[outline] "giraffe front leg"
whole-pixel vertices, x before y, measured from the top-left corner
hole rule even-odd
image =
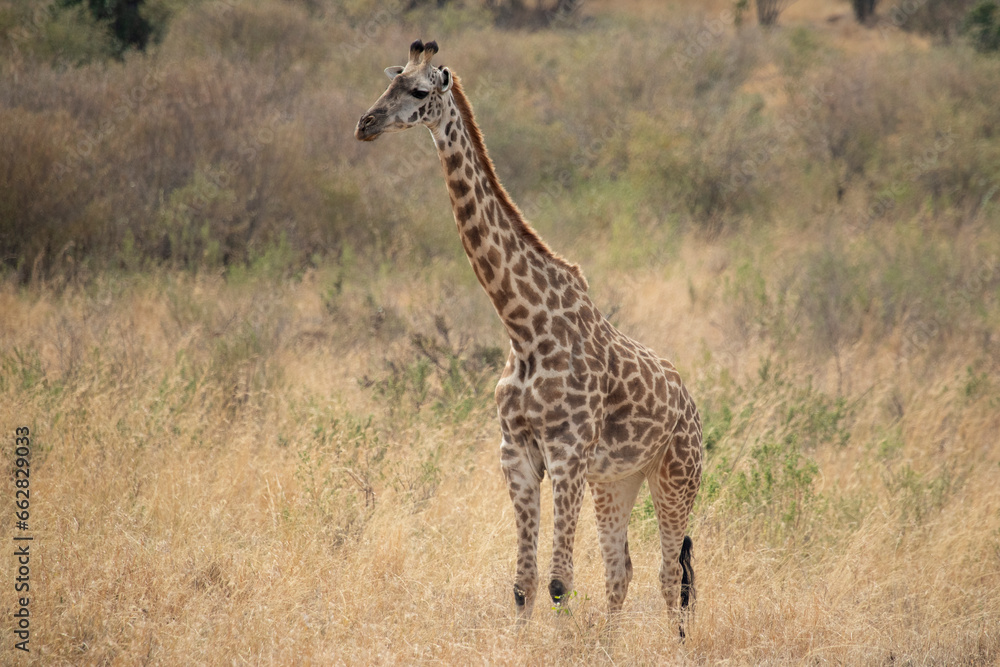
[[[572,455],[567,459],[551,466],[549,473],[552,480],[554,515],[553,520],[554,528],[552,566],[549,593],[554,603],[559,604],[566,601],[573,590],[573,551],[576,527],[586,483],[586,465],[579,456]]]
[[[538,583],[537,550],[540,515],[540,488],[541,478],[529,460],[508,442],[504,441],[501,446],[501,461],[509,495],[514,506],[515,523],[518,537],[518,550],[514,591],[517,619],[520,624],[530,619],[536,597]]]

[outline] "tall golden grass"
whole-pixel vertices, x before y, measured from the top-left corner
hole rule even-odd
[[[2,661],[42,664],[700,663],[993,664],[1000,658],[1000,217],[996,202],[1000,65],[957,44],[929,46],[895,33],[889,41],[806,16],[775,32],[714,24],[728,6],[596,8],[580,25],[529,33],[496,30],[477,9],[381,13],[376,5],[264,2],[178,4],[163,42],[152,53],[70,67],[20,32],[0,84],[0,235],[6,269],[0,291],[0,419],[11,463],[15,426],[31,429],[31,654],[14,651],[7,611]],[[699,600],[683,644],[657,590],[658,539],[647,491],[640,495],[630,526],[635,577],[621,617],[605,618],[602,565],[589,498],[576,540],[576,596],[563,614],[540,604],[528,628],[515,629],[511,593],[516,535],[497,457],[499,439],[491,393],[506,341],[457,244],[431,143],[425,136],[394,136],[362,147],[350,136],[353,123],[384,85],[380,70],[398,59],[413,36],[438,37],[446,63],[463,77],[502,177],[552,245],[585,266],[596,302],[617,326],[677,362],[703,413],[708,466],[691,522]],[[3,609],[13,611],[14,558],[0,558]],[[14,489],[8,484],[0,505],[12,517]]]
[[[514,630],[509,594],[514,548],[512,521],[496,459],[497,432],[487,396],[467,388],[474,407],[457,415],[431,371],[427,401],[410,403],[412,388],[396,404],[367,383],[389,377],[386,362],[415,365],[423,358],[385,326],[385,313],[396,313],[398,329],[439,336],[423,305],[453,327],[449,334],[497,344],[485,307],[465,308],[479,297],[473,285],[444,296],[442,283],[400,290],[394,278],[373,286],[377,305],[347,291],[334,312],[323,299],[323,271],[282,286],[265,280],[234,286],[217,278],[161,276],[134,284],[105,280],[88,291],[3,290],[3,424],[30,426],[33,439],[33,659],[40,663],[237,662],[292,664],[438,661],[648,663],[670,661],[991,663],[997,656],[999,539],[996,376],[969,376],[962,358],[931,360],[922,352],[900,369],[891,341],[851,355],[852,390],[843,394],[846,416],[830,430],[809,425],[809,417],[836,411],[833,395],[809,387],[807,364],[789,363],[783,384],[764,382],[759,368],[741,373],[709,353],[725,346],[709,322],[732,318],[724,305],[675,297],[714,281],[698,264],[724,249],[691,243],[672,279],[653,271],[618,275],[636,287],[618,309],[626,328],[684,361],[712,431],[707,489],[692,520],[700,598],[686,643],[679,644],[656,587],[658,543],[647,502],[641,497],[633,521],[633,556],[637,572],[623,617],[609,625],[604,617],[602,566],[588,502],[577,543],[578,594],[569,617],[541,607],[525,632]],[[799,434],[818,474],[803,488],[788,480],[789,460],[750,459],[755,442],[785,442]],[[779,480],[768,498],[739,494],[738,471],[767,470]],[[743,357],[765,354],[759,344],[747,344]],[[805,504],[788,518],[789,497]],[[3,577],[11,582],[11,559],[5,559]],[[695,320],[674,330],[663,323]],[[731,410],[731,428],[718,414]]]

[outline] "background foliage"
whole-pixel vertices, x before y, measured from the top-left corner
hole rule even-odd
[[[678,661],[992,664],[1000,652],[1000,454],[996,439],[1000,401],[1000,61],[989,47],[990,3],[879,3],[863,26],[854,21],[852,3],[805,0],[786,6],[771,29],[736,19],[735,3],[464,3],[297,0],[149,0],[138,7],[150,30],[144,48],[129,47],[107,12],[129,4],[0,1],[0,427],[30,426],[33,435],[32,516],[40,545],[36,663],[179,662],[535,662],[645,664]],[[503,181],[547,241],[585,268],[596,303],[615,325],[675,361],[700,405],[708,467],[692,520],[700,607],[683,646],[658,594],[655,515],[645,490],[633,512],[631,551],[636,573],[623,618],[609,625],[603,616],[603,567],[588,499],[576,546],[578,594],[571,615],[539,614],[525,633],[510,629],[515,534],[498,461],[492,389],[508,345],[457,241],[433,145],[421,130],[362,145],[351,136],[356,120],[384,88],[383,67],[400,62],[414,37],[439,40],[443,61],[462,78]],[[13,560],[0,558],[0,579],[11,580]]]

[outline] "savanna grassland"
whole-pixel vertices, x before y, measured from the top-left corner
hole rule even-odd
[[[858,26],[847,2],[800,1],[787,9],[775,29],[762,29],[748,12],[737,25],[729,1],[592,3],[543,27],[536,16],[500,22],[486,5],[258,0],[157,0],[146,4],[157,29],[145,51],[124,48],[82,9],[34,1],[0,3],[0,426],[4,466],[14,468],[14,428],[30,427],[31,652],[13,650],[15,558],[0,557],[2,662],[47,664],[665,664],[996,664],[1000,652],[1000,56],[977,51],[959,31],[934,33],[941,1],[883,5],[873,25]],[[498,460],[499,431],[491,395],[508,343],[460,248],[433,144],[421,129],[363,145],[352,138],[354,123],[385,88],[384,66],[401,64],[416,37],[439,40],[441,62],[462,78],[503,182],[549,244],[584,267],[595,302],[614,324],[675,362],[699,404],[705,426],[706,472],[691,522],[699,599],[683,645],[659,592],[656,521],[645,489],[632,515],[630,544],[636,571],[622,617],[608,624],[592,503],[586,499],[576,543],[576,594],[566,611],[539,604],[527,629],[513,628],[514,527]],[[3,539],[13,544],[13,477],[2,491]],[[551,495],[543,491],[542,568],[551,550]]]

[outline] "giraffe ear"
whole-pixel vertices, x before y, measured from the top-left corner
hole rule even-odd
[[[451,89],[453,78],[450,71],[446,66],[439,69],[438,78],[438,89],[440,93],[444,93]]]
[[[390,80],[393,79],[401,73],[405,68],[401,66],[393,66],[391,67],[387,67],[384,71]]]

